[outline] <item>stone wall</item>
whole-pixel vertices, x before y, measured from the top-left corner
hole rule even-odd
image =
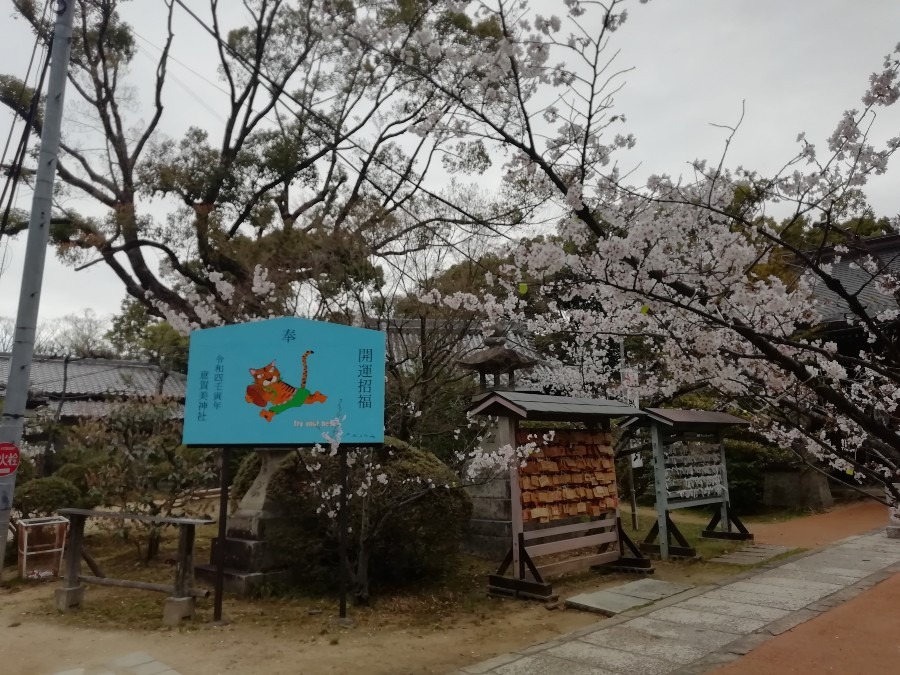
[[[507,552],[511,545],[512,527],[511,518],[510,483],[507,475],[483,484],[469,487],[467,491],[472,499],[473,509],[468,535],[464,547],[468,553],[488,558],[500,560]]]
[[[767,472],[764,476],[764,487],[763,504],[769,506],[823,510],[833,507],[833,499],[827,478],[819,472],[814,471],[790,472]]]

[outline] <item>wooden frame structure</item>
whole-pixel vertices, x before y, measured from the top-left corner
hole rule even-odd
[[[623,422],[622,427],[649,426],[653,462],[657,520],[640,546],[642,552],[659,555],[664,561],[672,557],[696,558],[696,549],[691,546],[670,517],[670,512],[677,509],[716,504],[718,508],[702,533],[702,537],[751,541],[753,537],[730,507],[723,431],[728,427],[749,426],[749,422],[726,413],[705,411],[653,408],[643,409],[644,416],[635,416]],[[705,446],[707,452],[697,452],[697,446]]]
[[[509,550],[495,573],[489,576],[489,593],[553,602],[557,599],[546,576],[606,565],[646,573],[652,572],[651,561],[644,556],[622,529],[615,492],[615,469],[611,446],[610,419],[641,414],[636,408],[613,401],[583,399],[510,391],[496,391],[483,396],[470,407],[471,414],[498,416],[499,420],[495,441],[498,448],[508,445],[519,447],[531,440],[539,446],[522,467],[515,463],[509,468],[511,518],[511,541]],[[555,430],[557,441],[548,442],[549,430],[521,427],[520,422],[581,422],[587,430]],[[538,503],[533,493],[523,489],[533,478],[547,489],[555,505],[526,508],[526,504]],[[596,546],[591,554],[538,564],[536,558],[560,554]],[[552,526],[551,518],[566,521]],[[551,477],[542,472],[546,469],[554,473]],[[562,506],[555,496],[561,492]]]
[[[58,510],[59,514],[68,517],[70,523],[68,548],[66,552],[64,586],[56,591],[56,605],[58,610],[65,612],[81,606],[84,593],[84,583],[169,593],[162,619],[167,625],[176,625],[183,619],[193,617],[195,597],[208,598],[209,590],[192,588],[193,572],[193,552],[196,526],[215,523],[213,519],[169,518],[122,512],[108,512],[85,509],[68,508]],[[88,517],[118,520],[132,520],[146,523],[178,526],[179,537],[174,584],[170,585],[86,575],[81,575],[81,566],[85,524]]]

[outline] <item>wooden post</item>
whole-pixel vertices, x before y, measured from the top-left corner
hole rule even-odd
[[[81,564],[83,542],[86,517],[82,515],[75,515],[70,517],[70,525],[69,548],[66,557],[65,582],[65,587],[69,589],[75,588],[79,586],[79,579]]]
[[[65,561],[65,574],[63,587],[55,590],[55,603],[57,610],[65,612],[82,605],[84,589],[80,581],[80,573],[86,515],[75,514],[70,516],[69,543]]]
[[[657,518],[660,553],[661,560],[669,560],[669,536],[667,522],[668,505],[667,500],[665,463],[665,453],[661,430],[658,422],[652,422],[651,427],[651,439],[653,459]]]
[[[339,521],[339,558],[340,562],[339,581],[339,618],[343,620],[347,619],[347,597],[349,570],[348,565],[348,516],[347,512],[348,470],[347,455],[348,449],[339,449],[340,476]]]
[[[175,626],[180,624],[182,620],[193,617],[195,609],[195,600],[191,592],[191,578],[193,574],[193,549],[195,534],[195,525],[180,522],[179,531],[178,558],[176,562],[176,574],[171,596],[166,599],[163,614],[163,621],[165,625]],[[220,546],[220,557],[224,556]]]
[[[222,452],[222,463],[220,471],[220,497],[218,531],[218,554],[216,560],[216,572],[214,590],[214,622],[221,622],[224,587],[224,566],[227,532],[228,493],[229,483],[230,447],[226,446]]]
[[[637,532],[639,528],[638,516],[637,511],[636,491],[634,479],[634,469],[632,463],[632,454],[629,454],[627,460],[627,465],[630,490],[630,500],[631,522],[633,531]],[[619,512],[619,507],[617,502],[617,515]]]
[[[523,553],[521,549],[521,535],[524,531],[521,494],[518,463],[513,459],[509,469],[509,475],[511,519],[511,539],[513,574],[520,579],[524,579],[524,566]],[[508,443],[514,450],[517,446],[516,431],[517,423],[512,417],[499,418],[497,433],[497,447],[501,448]]]
[[[726,464],[725,447],[723,433],[720,431],[717,435],[720,452],[720,464],[721,478],[723,490],[721,508],[721,521],[726,532],[732,532],[732,526],[728,511],[729,498],[727,472]]]
[[[178,556],[176,564],[176,573],[173,597],[179,598],[188,597],[190,594],[191,580],[193,573],[193,551],[195,536],[195,526],[183,524],[179,526],[179,533]]]

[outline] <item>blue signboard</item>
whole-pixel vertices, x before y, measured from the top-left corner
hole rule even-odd
[[[327,444],[326,436],[334,437],[339,425],[343,444],[380,444],[384,440],[385,334],[379,331],[295,318],[278,318],[196,331],[191,334],[185,408],[183,441],[186,445],[201,446],[250,445],[263,447]]]

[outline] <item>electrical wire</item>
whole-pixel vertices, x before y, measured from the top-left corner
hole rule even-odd
[[[39,31],[35,38],[35,41],[25,76],[22,81],[22,86],[17,100],[21,101],[24,96],[34,63],[38,48],[42,44]],[[13,120],[9,130],[2,154],[0,154],[0,167],[2,167],[5,163],[14,130],[17,113],[12,112]],[[41,24],[45,23],[50,0],[46,0],[42,12]],[[8,181],[0,198],[1,204],[6,194]],[[48,46],[44,42],[44,49],[45,55],[48,50]],[[35,95],[39,96],[39,91],[35,90]]]
[[[0,276],[5,268],[9,245],[6,234],[10,213],[18,199],[18,184],[23,170],[25,157],[33,123],[50,59],[52,40],[49,45],[41,40],[39,31],[37,31],[34,44],[25,77],[17,100],[21,101],[24,96],[39,47],[43,43],[42,57],[43,63],[38,81],[35,86],[29,111],[15,157],[9,169],[0,200],[1,208],[8,191],[9,196],[0,221]],[[0,161],[0,168],[4,165],[14,130],[17,113],[13,111],[13,117]],[[50,0],[45,0],[41,16],[41,26],[47,19]]]
[[[52,50],[48,49],[42,66],[38,83],[29,108],[22,134],[2,195],[0,199],[0,204],[5,198],[9,187],[9,196],[0,223],[0,238],[4,237],[8,224],[9,216],[14,202],[18,185],[24,166],[24,161],[27,154],[28,143],[32,135],[32,129],[38,106],[40,95],[48,69],[50,61],[50,54]]]

